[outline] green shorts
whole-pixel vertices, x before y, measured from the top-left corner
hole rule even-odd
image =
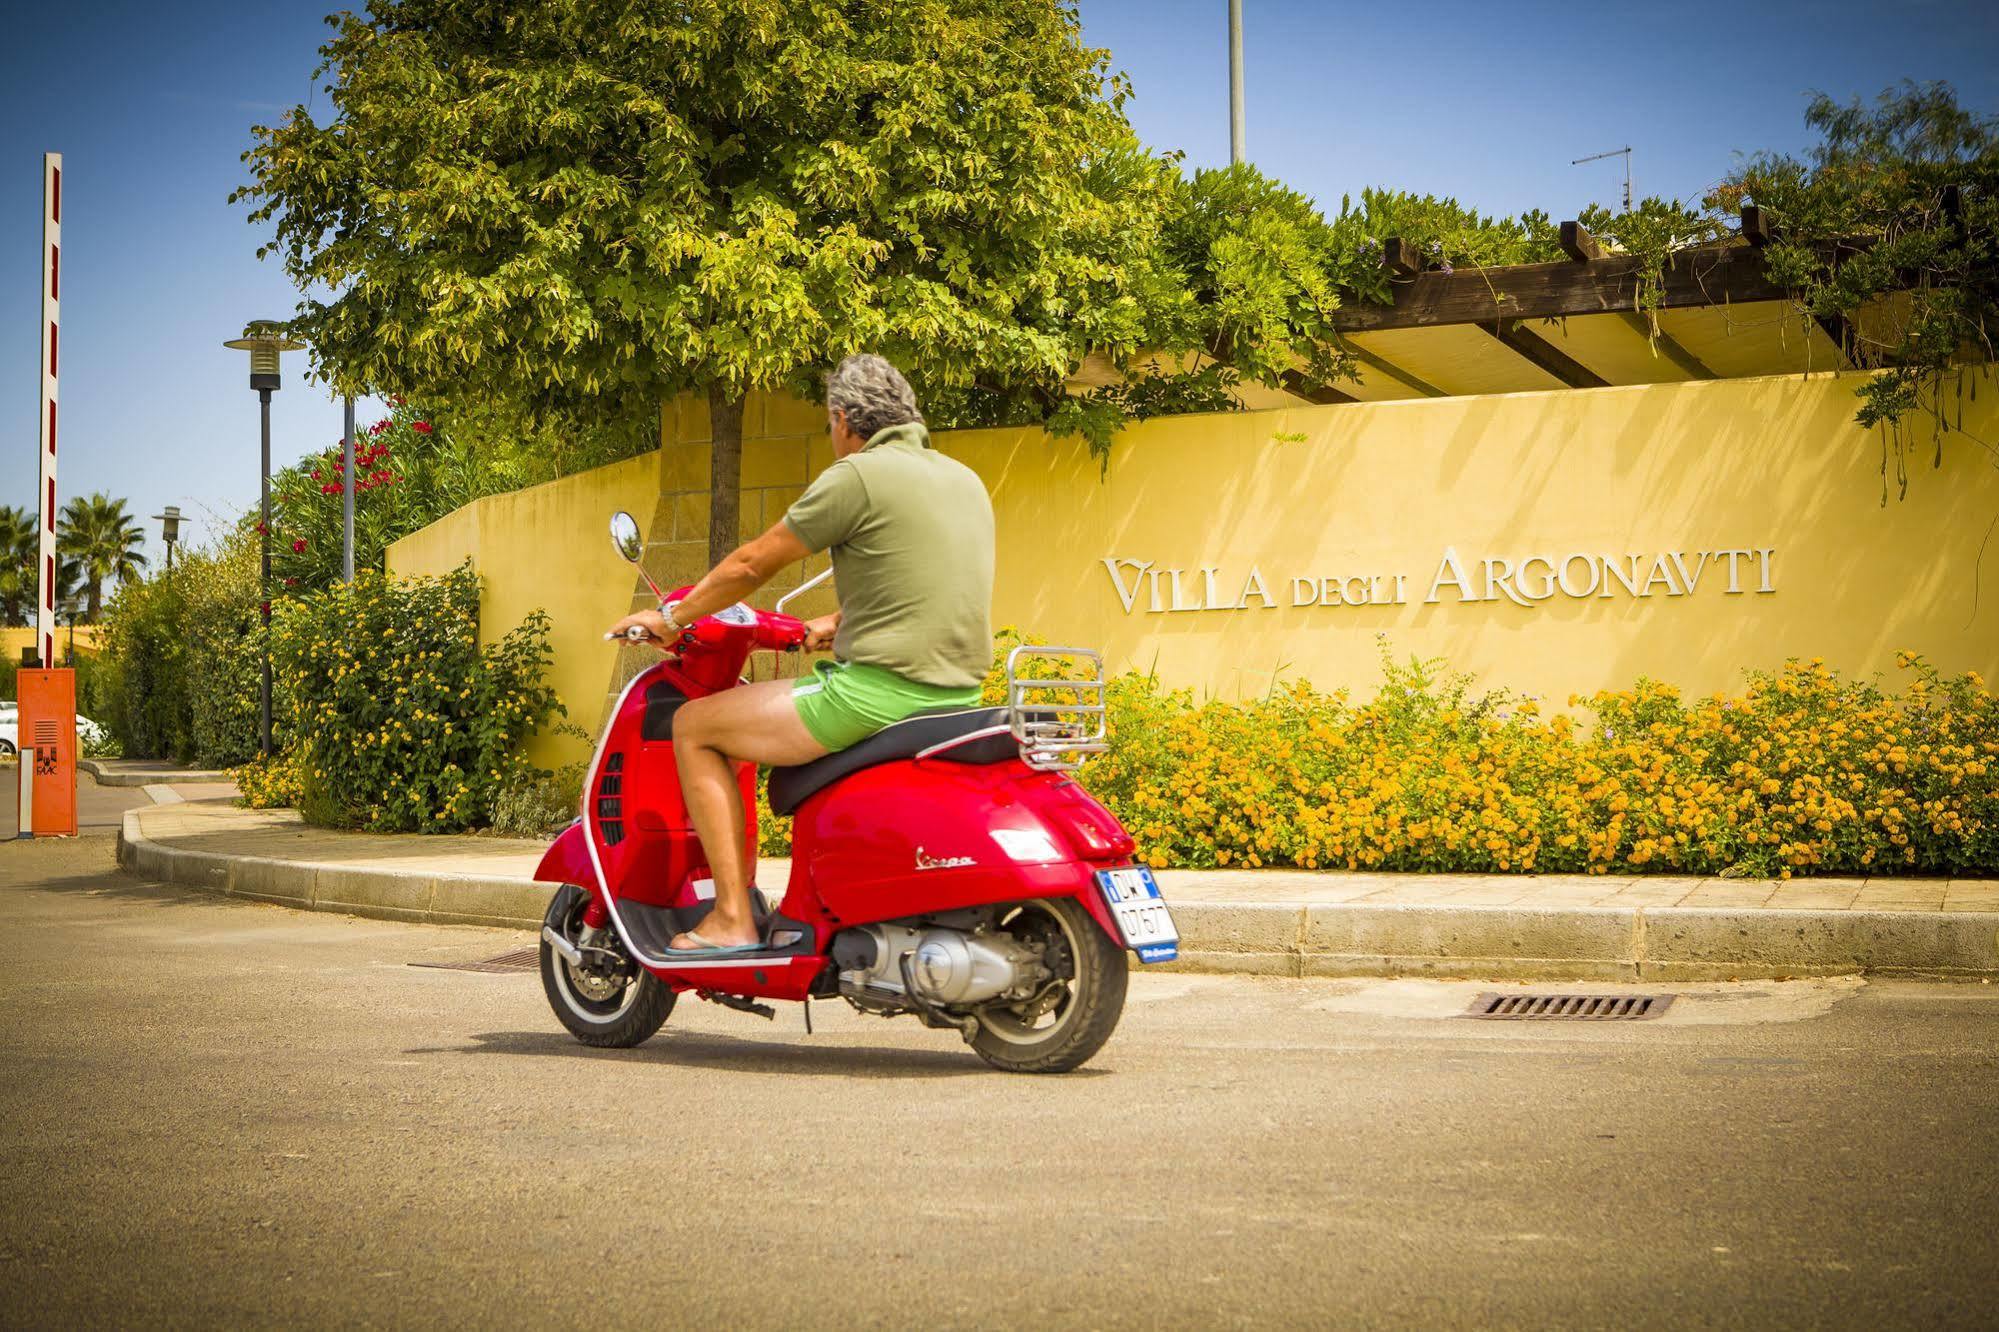
[[[831,753],[848,748],[891,724],[926,710],[977,705],[983,695],[979,686],[959,687],[935,686],[912,681],[886,669],[871,665],[821,660],[812,676],[799,679],[791,693],[801,721],[814,738]]]

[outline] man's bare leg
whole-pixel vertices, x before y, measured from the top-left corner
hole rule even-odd
[[[742,760],[770,766],[794,765],[822,756],[827,752],[805,728],[791,699],[791,681],[768,681],[689,701],[679,708],[674,717],[674,749],[685,801],[715,882],[714,908],[698,927],[703,939],[716,946],[752,943],[758,940],[749,894],[755,858],[744,856],[745,811],[733,764]],[[704,945],[682,933],[671,942],[676,950],[697,949]]]

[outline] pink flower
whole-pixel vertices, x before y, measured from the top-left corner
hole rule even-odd
[[[386,419],[377,422],[368,428],[371,435],[378,435],[390,428],[391,422]]]
[[[320,469],[313,469],[310,474],[312,480],[317,481],[321,480],[322,473]]]
[[[432,432],[432,426],[428,422],[419,420],[411,423],[411,428],[420,433],[428,435]]]
[[[305,538],[297,538],[292,543],[292,549],[294,553],[302,553],[307,549],[308,543]]]

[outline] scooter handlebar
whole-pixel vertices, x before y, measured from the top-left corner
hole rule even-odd
[[[746,634],[753,648],[781,651],[799,651],[807,637],[804,622],[790,615],[737,605],[715,615],[705,616],[685,628],[677,646],[722,648],[741,641]],[[622,635],[606,633],[606,641],[621,639],[635,643],[656,641],[643,626],[632,625]],[[682,588],[672,595],[675,601],[685,597],[691,589]]]

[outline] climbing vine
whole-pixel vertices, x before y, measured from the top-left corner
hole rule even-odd
[[[1709,195],[1706,204],[1721,213],[1752,203],[1766,213],[1775,234],[1764,255],[1770,273],[1792,291],[1806,316],[1838,330],[1854,363],[1873,372],[1859,390],[1858,423],[1882,431],[1884,494],[1890,471],[1905,494],[1914,427],[1928,424],[1933,465],[1941,464],[1943,437],[1961,428],[1963,399],[1975,393],[1980,375],[1966,368],[1993,359],[1993,333],[1999,322],[1999,120],[1963,109],[1948,85],[1909,83],[1883,93],[1871,106],[1815,96],[1805,118],[1822,140],[1805,158],[1771,153],[1751,158]]]

